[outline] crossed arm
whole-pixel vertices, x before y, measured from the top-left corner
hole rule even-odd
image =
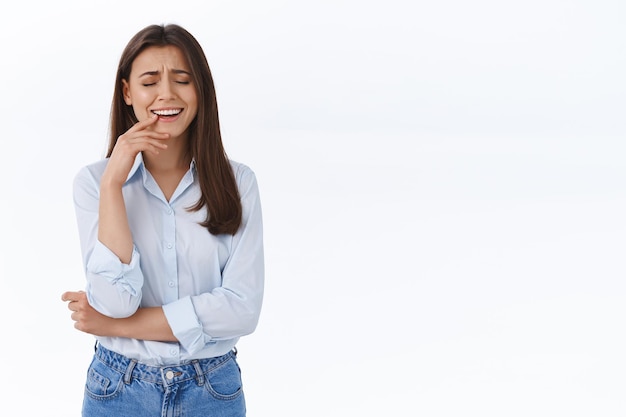
[[[88,302],[86,293],[82,291],[69,291],[62,294],[62,300],[68,302],[68,309],[72,311],[71,318],[75,322],[74,327],[80,331],[98,336],[133,338],[143,340],[166,341],[177,341],[168,323],[162,308],[158,307],[139,308],[132,316],[125,318],[112,318],[104,315],[95,310]]]

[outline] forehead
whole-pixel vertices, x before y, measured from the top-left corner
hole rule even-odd
[[[181,50],[177,46],[167,45],[169,46],[149,47],[142,51],[134,60],[131,67],[131,75],[138,75],[148,71],[169,71],[175,69],[189,70],[186,60]]]

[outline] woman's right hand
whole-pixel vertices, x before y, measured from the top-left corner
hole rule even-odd
[[[169,138],[169,134],[155,132],[152,128],[153,124],[158,120],[157,114],[152,117],[137,123],[119,137],[110,156],[105,171],[101,180],[104,183],[114,184],[121,187],[125,182],[130,171],[139,152],[145,151],[158,154],[160,150],[166,149],[167,145],[163,142]]]

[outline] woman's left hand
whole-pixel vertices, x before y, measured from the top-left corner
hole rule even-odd
[[[96,311],[89,303],[85,291],[79,291],[75,292],[69,291],[62,294],[62,300],[68,302],[68,309],[72,311],[71,318],[75,322],[73,327],[80,331],[98,336],[107,336],[111,334],[111,327],[115,320]]]

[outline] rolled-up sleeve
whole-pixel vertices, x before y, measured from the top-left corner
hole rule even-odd
[[[134,246],[130,264],[123,264],[118,257],[99,241],[96,241],[94,248],[88,260],[86,268],[87,278],[87,295],[90,305],[98,311],[108,316],[117,318],[131,316],[139,306],[144,278],[139,266],[140,256]]]
[[[99,186],[98,171],[92,172],[102,167],[83,168],[76,176],[74,182],[74,202],[78,225],[80,242],[83,261],[87,281],[86,290],[88,300],[91,306],[101,313],[110,317],[117,318],[127,317],[135,313],[141,302],[141,290],[144,280],[140,265],[140,255],[134,246],[130,264],[123,264],[118,257],[97,239],[99,200]]]
[[[187,352],[194,353],[200,351],[208,344],[214,343],[211,336],[205,333],[201,322],[195,311],[191,297],[187,296],[176,301],[163,306],[164,313],[173,332],[180,344],[184,347]]]
[[[256,177],[248,167],[241,165],[236,173],[242,204],[242,224],[233,238],[229,257],[222,271],[222,285],[207,293],[185,297],[163,306],[165,315],[174,334],[185,349],[192,354],[217,341],[237,338],[252,333],[258,324],[263,299],[264,281],[264,258],[262,216],[260,199]]]

